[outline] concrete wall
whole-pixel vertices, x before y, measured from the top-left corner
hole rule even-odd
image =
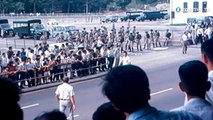
[[[213,0],[170,0],[170,11],[173,11],[174,13],[174,18],[172,19],[170,19],[170,24],[186,24],[187,22],[187,18],[195,18],[203,16],[213,16],[213,9],[212,4],[213,6]],[[199,2],[199,12],[193,12],[193,3],[195,2]],[[207,3],[207,11],[206,13],[202,12],[203,1],[204,2],[206,1]],[[185,11],[188,11],[184,13],[184,7],[184,2],[187,2],[188,6],[188,10],[187,8]]]

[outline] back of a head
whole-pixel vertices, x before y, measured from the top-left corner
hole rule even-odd
[[[106,102],[108,103],[105,103],[99,106],[97,109],[94,113],[92,117],[93,117],[93,120],[125,120],[126,118],[125,114],[122,112],[115,109],[111,102]]]
[[[213,39],[208,39],[210,40],[206,40],[201,46],[201,53],[206,55],[213,64]]]
[[[208,91],[210,87],[210,83],[208,81],[208,72],[207,68],[203,62],[196,60],[194,60],[192,61],[187,62],[179,67],[179,76],[181,80],[182,85],[183,85],[186,90],[186,93],[189,95],[197,96],[202,97],[205,95],[206,91]]]
[[[150,98],[150,94],[149,83],[148,78],[145,72],[140,68],[136,66],[132,65],[127,65],[125,66],[121,66],[113,68],[106,76],[103,86],[103,94],[105,94],[112,103],[121,111],[131,113],[147,105]]]
[[[20,90],[16,84],[9,79],[0,77],[0,95],[2,99],[0,99],[0,108],[1,108],[0,112],[0,116],[9,120],[23,120],[23,112],[21,108],[18,103],[18,102],[20,99]]]
[[[62,112],[61,112],[58,110],[54,110],[52,111],[43,113],[42,115],[36,117],[34,120],[67,120],[66,115]]]
[[[69,82],[69,78],[67,76],[63,76],[65,77],[62,79],[63,82],[68,83]]]
[[[5,99],[0,99],[0,103],[8,102],[17,103],[20,99],[20,92],[21,92],[17,85],[12,81],[11,80],[6,78],[0,77],[0,94],[2,98],[7,98]]]

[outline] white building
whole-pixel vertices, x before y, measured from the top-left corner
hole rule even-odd
[[[170,24],[183,24],[187,23],[187,18],[197,18],[207,16],[213,16],[213,0],[170,0],[170,7],[171,15]]]

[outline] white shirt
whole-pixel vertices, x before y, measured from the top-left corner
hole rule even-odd
[[[65,69],[66,67],[67,59],[65,57],[61,56],[61,63],[66,65],[61,65],[61,69]]]
[[[34,54],[32,53],[28,53],[28,57],[33,61],[34,61]]]
[[[2,61],[2,66],[5,67],[7,66],[8,62],[8,61],[7,57],[3,57],[2,55],[2,59],[1,63]]]
[[[182,35],[182,40],[185,41],[189,40],[188,39],[188,36],[185,34]]]
[[[186,111],[194,114],[199,116],[200,117],[204,120],[213,120],[213,106],[211,106],[211,104],[205,100],[200,98],[192,98],[194,99],[190,99],[184,106],[171,110],[174,111]]]
[[[75,95],[74,92],[73,87],[67,83],[62,83],[64,84],[59,85],[56,90],[55,93],[57,95],[59,95],[59,99],[65,99],[69,100],[70,98],[71,97]]]
[[[131,61],[129,56],[125,56],[127,57],[122,57],[121,60],[122,65],[127,65],[131,64]]]
[[[33,70],[35,68],[35,64],[32,62],[29,63],[29,62],[25,65],[27,65],[27,69],[29,70]]]

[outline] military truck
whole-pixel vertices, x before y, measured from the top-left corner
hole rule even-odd
[[[152,21],[153,20],[154,21],[158,19],[164,19],[164,17],[168,14],[167,11],[163,10],[157,10],[155,11],[144,11],[143,14],[142,14],[135,19],[138,21],[143,21],[148,20]]]
[[[42,24],[41,25],[41,20],[39,19],[34,19],[30,20],[19,20],[13,21],[13,25],[14,31],[19,37],[21,39],[25,37],[29,37],[34,39],[39,40],[42,35],[45,34],[47,39],[49,39],[50,33],[47,29],[46,30]]]
[[[14,30],[13,30],[9,24],[8,19],[0,19],[0,36],[3,38],[7,36],[15,36]]]

